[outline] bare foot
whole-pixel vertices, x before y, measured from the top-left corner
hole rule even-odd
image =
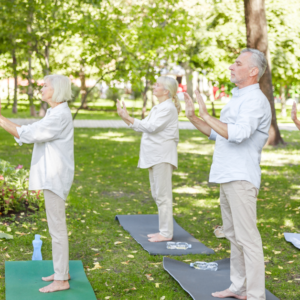
[[[159,234],[160,233],[152,233],[154,234],[149,234],[146,236],[150,237],[150,238],[155,236]]]
[[[153,242],[157,242],[170,241],[173,239],[171,238],[167,238],[158,233],[159,234],[157,234],[153,237],[149,239],[148,240],[148,241]]]
[[[47,286],[40,289],[39,290],[40,292],[45,293],[49,293],[53,292],[66,290],[70,288],[70,286],[68,281],[60,280],[54,280],[51,284]]]
[[[47,277],[42,277],[42,280],[47,282],[52,281],[54,281],[54,275],[54,274]],[[72,279],[71,278],[69,273],[68,276],[68,280]]]
[[[212,296],[218,298],[222,298],[233,297],[238,299],[245,300],[247,299],[247,296],[243,296],[237,295],[233,293],[228,289],[225,290],[220,292],[218,292],[212,293]]]

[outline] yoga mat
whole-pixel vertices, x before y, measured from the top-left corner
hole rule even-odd
[[[225,259],[217,261],[218,265],[218,271],[209,271],[197,270],[191,267],[187,264],[164,256],[163,263],[164,269],[172,276],[191,297],[195,300],[215,300],[220,298],[211,297],[211,293],[218,291],[222,291],[226,289],[231,285],[230,278],[230,259]],[[280,300],[267,290],[266,291],[266,300]],[[232,298],[222,298],[225,299],[234,299]]]
[[[173,218],[174,226],[174,231],[173,242],[186,242],[192,244],[192,248],[185,250],[172,250],[166,248],[166,242],[149,242],[148,239],[147,234],[151,233],[155,233],[159,231],[158,226],[158,215],[118,215],[114,218],[119,221],[123,228],[130,233],[133,238],[151,255],[175,255],[198,254],[214,254],[214,251],[201,243],[176,223],[176,222]]]
[[[68,290],[50,293],[43,293],[39,292],[39,289],[51,283],[42,281],[41,276],[48,276],[54,273],[53,268],[53,261],[5,261],[5,274],[6,296],[6,300],[84,300],[96,300],[94,292],[85,274],[82,263],[81,261],[69,261],[71,280],[69,281],[70,285],[70,289]]]
[[[300,234],[292,233],[284,233],[284,234],[286,241],[292,243],[296,248],[300,249]]]

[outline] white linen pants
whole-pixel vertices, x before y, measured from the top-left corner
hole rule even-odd
[[[51,236],[52,240],[52,252],[54,271],[54,280],[68,280],[69,266],[69,250],[67,228],[66,224],[65,205],[65,201],[60,197],[56,194],[49,190],[44,190],[44,194],[46,210],[49,232]]]
[[[168,163],[160,163],[149,168],[149,176],[152,196],[156,203],[158,208],[159,224],[159,230],[160,234],[166,238],[173,238],[173,218],[172,195],[172,178],[173,166]]]
[[[256,224],[256,205],[258,190],[253,184],[247,181],[235,181],[226,183],[220,185],[220,201],[223,223],[223,230],[226,237],[231,243],[230,272],[230,278],[232,283],[229,289],[235,294],[243,296],[247,295],[247,300],[265,300],[265,274],[264,257],[261,237]]]

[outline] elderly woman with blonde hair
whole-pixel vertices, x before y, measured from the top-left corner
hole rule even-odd
[[[54,274],[48,277],[43,277],[42,280],[47,281],[54,281],[49,285],[39,289],[40,292],[47,293],[69,289],[69,250],[65,211],[65,201],[72,185],[74,174],[74,156],[73,127],[72,116],[67,101],[71,99],[71,83],[68,77],[60,75],[49,75],[44,78],[44,84],[42,90],[42,100],[48,103],[50,106],[44,118],[30,125],[20,126],[10,121],[1,115],[1,104],[0,107],[0,126],[14,136],[19,145],[23,143],[30,144],[34,144],[30,171],[29,186],[29,190],[44,190],[44,195],[49,232],[52,238],[52,254],[53,258]]]
[[[173,219],[172,196],[172,171],[177,168],[178,164],[177,145],[179,140],[178,119],[178,115],[182,109],[177,95],[178,85],[177,81],[171,77],[163,76],[158,78],[153,90],[153,94],[157,97],[159,104],[154,106],[147,117],[142,120],[135,119],[129,116],[123,101],[123,109],[118,99],[117,104],[118,115],[124,120],[129,127],[138,132],[143,132],[140,149],[140,153],[138,165],[139,168],[145,168],[149,169],[149,176],[152,195],[158,207],[159,223],[159,233],[152,233],[148,235],[150,242],[159,242],[172,240],[173,236]]]

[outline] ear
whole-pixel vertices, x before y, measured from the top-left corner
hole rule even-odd
[[[258,67],[253,67],[250,71],[250,77],[255,77],[259,74],[259,70]]]

